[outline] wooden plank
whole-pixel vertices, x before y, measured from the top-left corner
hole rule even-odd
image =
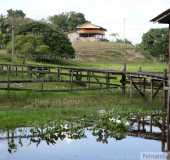
[[[170,89],[168,92],[168,98],[167,113],[167,150],[170,151]],[[170,87],[170,23],[169,25],[169,62],[168,67],[169,65],[169,69],[168,74],[169,72],[168,79],[168,83]]]
[[[136,89],[142,97],[145,97],[145,95],[137,86],[133,81],[132,79],[132,83]]]
[[[39,83],[44,82],[48,83],[53,82],[59,82],[70,83],[70,80],[58,80],[44,79],[43,80],[41,79],[32,80],[34,79],[30,80],[10,80],[11,85],[12,84],[15,83]],[[106,84],[105,82],[101,82],[99,83],[95,81],[90,81],[91,84],[101,84],[106,85]],[[7,81],[9,80],[0,80],[0,83],[4,84],[9,82]],[[111,86],[121,87],[120,86],[119,84],[110,83]],[[80,82],[79,80],[74,80],[71,82],[79,84]],[[90,82],[86,80],[82,80],[84,81],[80,81],[83,83],[88,83]]]
[[[162,81],[160,85],[155,92],[152,97],[154,99],[160,90],[163,86],[163,82]]]
[[[54,89],[50,90],[52,89],[47,90],[43,89],[45,90],[37,89],[23,88],[12,88],[11,86],[10,91],[25,91],[40,92],[68,92],[71,90],[69,89]],[[106,87],[92,87],[94,88],[90,87],[92,88],[73,88],[72,91],[80,91],[95,90],[100,90],[109,89]],[[0,88],[0,90],[9,90],[6,88]],[[113,88],[115,87],[111,87],[109,88]]]

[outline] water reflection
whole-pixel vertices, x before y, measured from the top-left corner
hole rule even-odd
[[[12,129],[6,129],[5,131],[1,131],[0,136],[0,140],[4,140],[7,141],[8,147],[8,152],[13,153],[17,152],[18,148],[25,146],[23,142],[25,139],[29,142],[29,145],[35,144],[38,148],[41,142],[45,142],[48,145],[55,145],[58,141],[69,140],[78,140],[87,138],[87,133],[91,133],[93,137],[95,137],[96,141],[101,143],[108,144],[110,139],[120,140],[124,139],[128,136],[137,137],[150,140],[156,140],[161,142],[161,146],[162,151],[166,151],[166,132],[165,127],[163,124],[163,118],[156,116],[150,115],[152,116],[136,116],[132,118],[121,118],[120,116],[116,117],[110,116],[104,116],[97,121],[89,123],[85,121],[71,122],[66,121],[61,123],[53,122],[43,126],[39,127],[32,127]]]

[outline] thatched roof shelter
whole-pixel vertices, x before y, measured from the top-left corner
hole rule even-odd
[[[79,34],[83,34],[94,35],[98,35],[96,34],[101,35],[105,35],[105,32],[108,31],[104,28],[93,24],[89,22],[86,23],[81,25],[80,24],[77,28],[77,30]]]

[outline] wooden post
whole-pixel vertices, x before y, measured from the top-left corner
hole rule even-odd
[[[163,94],[164,100],[164,104],[165,110],[167,107],[167,103],[168,95],[168,91],[164,88],[168,86],[167,79],[168,78],[167,75],[167,69],[165,69],[164,72],[164,78],[163,85],[164,93],[163,91],[164,96]]]
[[[145,128],[145,119],[143,115],[142,120],[142,129],[144,132]]]
[[[44,86],[43,85],[43,81],[41,84],[41,90],[43,91]]]
[[[130,74],[130,98],[132,98],[133,87],[132,82],[132,78]]]
[[[170,90],[168,90],[168,98],[167,113],[167,150],[170,151]],[[168,66],[169,64],[168,78],[168,83],[170,87],[170,23],[169,25],[169,62]]]
[[[151,84],[150,88],[151,86],[150,90],[151,88],[151,93],[150,98],[151,96],[151,103],[153,100],[153,86],[154,82],[153,84],[153,79],[151,79]]]
[[[109,72],[107,73],[106,74],[106,87],[109,88],[110,86],[110,76]]]
[[[140,116],[138,116],[137,119],[138,127],[138,131],[140,131]]]
[[[10,65],[8,65],[7,68],[8,80],[7,88],[8,90],[8,94],[10,90],[10,68],[11,70]]]
[[[143,92],[145,96],[146,84],[146,78],[144,78],[143,81]]]
[[[44,88],[44,83],[42,78],[41,87],[42,92]]]
[[[143,87],[142,89],[143,86],[142,85],[142,78],[139,78],[139,87],[142,92]],[[139,70],[138,72],[142,72],[142,67],[140,65]]]
[[[22,79],[23,77],[24,69],[23,68],[23,64],[21,68],[22,72]]]
[[[126,64],[124,64],[122,72],[122,77],[121,81],[122,85],[122,95],[125,95],[126,93]]]
[[[73,85],[73,74],[74,74],[73,70],[70,70],[70,79],[71,89],[72,91]]]
[[[87,71],[87,78],[88,84],[88,88],[90,88],[90,82],[91,78],[90,77],[91,75],[90,71]]]
[[[161,129],[162,133],[162,138],[165,142],[166,136],[166,116],[163,116],[162,119],[162,131]]]
[[[57,80],[60,81],[61,79],[61,74],[60,76],[61,72],[61,69],[59,68],[57,68]]]
[[[15,71],[16,75],[15,73],[16,77],[18,74],[18,70],[16,65],[15,67]]]
[[[150,132],[152,133],[153,121],[153,117],[151,113],[150,118]]]

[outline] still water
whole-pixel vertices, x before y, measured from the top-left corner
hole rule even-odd
[[[22,133],[23,137],[17,137],[19,130],[15,131],[12,138],[6,138],[7,133],[5,131],[0,133],[0,160],[141,160],[141,152],[162,152],[162,142],[159,140],[153,140],[144,138],[137,136],[128,136],[128,135],[123,138],[118,139],[109,136],[103,135],[103,138],[99,137],[99,135],[95,135],[92,130],[85,128],[78,132],[82,136],[77,136],[77,130],[75,135],[73,130],[71,135],[65,132],[65,136],[61,136],[61,131],[60,134],[60,138],[57,137],[55,143],[50,140],[51,144],[46,138],[42,139],[32,139],[32,137],[26,136],[30,133],[30,128],[24,128],[24,134]],[[9,148],[11,142],[17,145],[12,147],[16,149],[11,150]],[[157,133],[159,133],[159,129],[153,127],[153,130]]]

